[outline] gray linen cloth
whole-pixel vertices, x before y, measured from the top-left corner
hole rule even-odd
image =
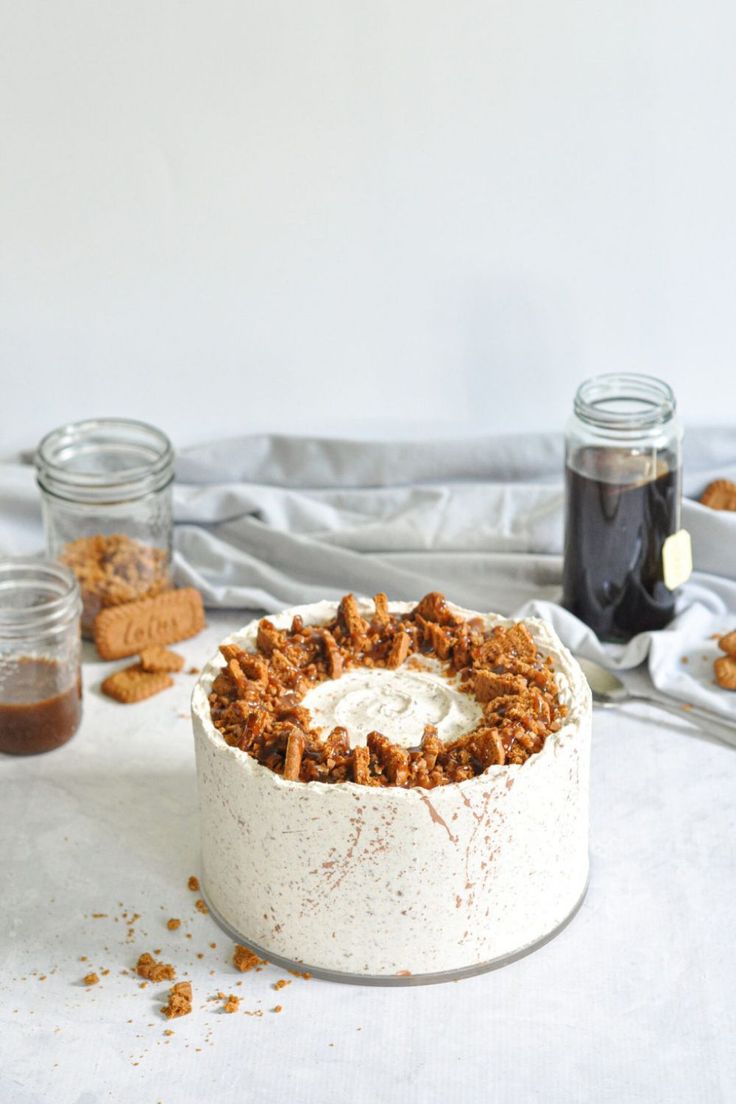
[[[712,661],[718,653],[711,634],[736,628],[736,513],[713,511],[694,501],[712,478],[736,478],[736,429],[697,429],[686,433],[683,523],[693,538],[696,573],[680,594],[675,621],[664,631],[639,635],[627,645],[602,645],[583,624],[559,607],[563,521],[563,443],[560,435],[516,435],[454,441],[374,443],[276,436],[251,436],[184,450],[178,457],[174,492],[177,582],[199,587],[208,606],[271,611],[352,591],[365,596],[384,589],[392,599],[414,599],[437,588],[458,604],[479,610],[548,617],[571,649],[624,671],[646,662],[656,691],[736,720],[736,697],[712,684]],[[37,551],[42,543],[39,505],[29,465],[0,464],[0,549],[9,554]]]

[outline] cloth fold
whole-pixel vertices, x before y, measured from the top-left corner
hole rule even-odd
[[[474,609],[548,617],[570,649],[618,670],[631,670],[646,662],[654,687],[663,694],[736,720],[736,695],[721,691],[712,682],[713,635],[736,627],[736,514],[710,510],[694,500],[712,478],[736,478],[736,429],[690,429],[685,438],[683,523],[693,538],[696,572],[679,596],[676,618],[665,631],[640,635],[625,646],[601,644],[587,627],[559,606],[563,519],[563,441],[560,434],[516,435],[456,441],[373,443],[278,436],[255,436],[183,450],[178,457],[174,492],[176,581],[197,586],[210,606],[274,611],[285,606],[355,592],[367,596],[383,589],[396,599],[414,599],[430,589],[441,589],[455,602]],[[30,465],[0,464],[0,547],[7,555],[38,551],[42,545],[39,501]]]

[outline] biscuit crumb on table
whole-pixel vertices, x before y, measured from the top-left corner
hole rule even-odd
[[[265,960],[258,956],[248,948],[242,945],[236,944],[234,948],[233,957],[233,965],[241,972],[247,972],[256,967],[265,964]]]
[[[133,704],[144,700],[174,685],[173,679],[166,672],[153,672],[144,670],[140,664],[135,664],[122,669],[107,677],[102,683],[101,689],[105,695],[122,704]]]
[[[167,929],[171,931],[177,930],[181,925],[181,920],[178,918],[170,918],[167,922]]]
[[[715,660],[714,666],[715,682],[723,689],[731,691],[736,690],[736,630],[717,637],[719,649],[727,654]]]
[[[189,1014],[192,1010],[192,987],[190,982],[179,982],[173,986],[169,992],[168,1003],[162,1007],[162,1014],[170,1019]]]
[[[193,892],[199,892],[200,888],[200,884],[198,879],[195,875],[191,875],[188,880],[188,889]]]
[[[83,982],[85,986],[91,986],[99,983],[100,979],[97,973],[91,972],[84,977]]]
[[[164,980],[172,980],[177,976],[173,965],[156,961],[150,953],[142,953],[139,958],[136,967],[136,971],[138,975],[150,981],[157,982]]]
[[[175,673],[181,671],[184,665],[184,657],[162,645],[152,645],[141,650],[139,656],[141,668],[149,672],[168,672]]]
[[[723,479],[719,479],[710,483],[701,496],[700,500],[701,504],[717,510],[725,510],[736,511],[736,483]]]
[[[736,691],[736,656],[727,655],[716,660],[714,664],[714,669],[716,681],[721,688],[732,691]]]

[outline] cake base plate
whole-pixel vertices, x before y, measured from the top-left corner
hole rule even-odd
[[[243,945],[268,962],[287,970],[300,973],[307,972],[314,977],[330,981],[357,985],[378,986],[414,986],[456,981],[504,967],[536,951],[551,941],[569,925],[582,905],[588,890],[590,880],[586,880],[582,893],[570,912],[555,928],[538,939],[510,953],[485,962],[442,972],[405,975],[384,975],[358,974],[328,969],[290,959],[272,952],[256,943],[230,925],[218,912],[211,902],[205,884],[200,888],[212,917],[221,929],[235,942]]]

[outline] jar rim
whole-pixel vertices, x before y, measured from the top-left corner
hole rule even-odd
[[[623,433],[657,428],[672,420],[676,411],[676,399],[671,387],[665,381],[650,375],[634,373],[606,373],[586,380],[579,386],[575,395],[574,410],[577,417],[587,424],[612,432]]]
[[[56,561],[32,557],[17,557],[0,561],[0,637],[5,638],[27,637],[30,633],[54,633],[66,629],[70,623],[80,617],[82,608],[81,594],[76,576],[68,567]],[[22,597],[24,589],[35,594],[35,600],[30,604],[25,605],[17,601],[18,597]],[[13,604],[6,604],[6,598],[12,595],[17,599]]]
[[[162,489],[173,480],[174,450],[168,437],[160,429],[139,420],[120,418],[96,418],[66,424],[48,433],[39,444],[34,458],[38,485],[49,494],[73,501],[103,503],[128,501]]]

